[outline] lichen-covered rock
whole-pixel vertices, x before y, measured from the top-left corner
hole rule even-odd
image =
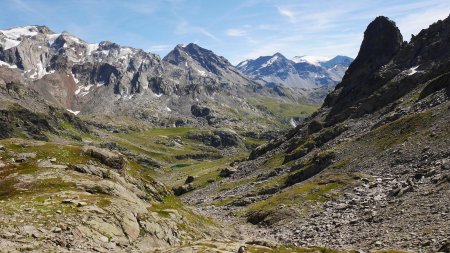
[[[91,156],[92,157],[97,159],[102,163],[115,169],[120,171],[121,170],[125,169],[126,165],[127,165],[127,161],[123,155],[117,152],[91,146],[87,146],[83,148],[84,152]]]

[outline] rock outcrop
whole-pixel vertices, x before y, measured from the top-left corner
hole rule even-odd
[[[341,83],[337,85],[335,91],[328,95],[323,106],[331,108],[332,112],[329,115],[329,119],[334,118],[341,120],[349,116],[356,105],[374,93],[385,82],[387,78],[392,78],[392,76],[384,76],[380,74],[380,69],[391,61],[401,48],[403,43],[402,35],[394,22],[385,17],[378,17],[371,22],[364,33],[364,38],[358,55],[352,63],[346,73]]]

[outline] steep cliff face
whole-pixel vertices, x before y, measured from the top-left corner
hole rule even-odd
[[[388,78],[392,78],[392,75],[385,76],[380,74],[380,69],[391,61],[399,51],[403,43],[402,36],[398,28],[394,22],[385,17],[378,17],[372,22],[371,22],[364,33],[364,38],[358,55],[349,67],[341,83],[337,85],[335,91],[328,95],[323,106],[331,109],[329,120],[332,120],[333,117],[339,120],[343,119],[349,116],[358,104],[379,89]]]
[[[413,37],[409,43],[402,42],[402,37],[395,23],[384,17],[378,17],[368,27],[358,56],[349,68],[341,83],[336,88],[325,100],[322,111],[327,113],[323,114],[326,125],[331,125],[349,118],[356,118],[382,109],[387,105],[397,100],[409,92],[426,79],[444,73],[449,56],[448,49],[448,37],[449,23],[448,19],[437,22]]]

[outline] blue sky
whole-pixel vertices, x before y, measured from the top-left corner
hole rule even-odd
[[[450,0],[419,0],[415,1],[401,0],[348,0],[344,1],[324,0],[203,0],[77,0],[52,1],[48,0],[1,0],[0,5],[0,28],[6,28],[14,26],[35,24],[46,25],[56,32],[67,31],[91,43],[108,40],[124,45],[140,48],[164,56],[176,45],[194,42],[225,57],[235,64],[242,60],[279,52],[290,58],[297,55],[313,55],[328,56],[341,55],[356,56],[367,24],[377,16],[382,15],[387,16],[396,22],[406,40],[439,19],[447,17],[450,13]]]

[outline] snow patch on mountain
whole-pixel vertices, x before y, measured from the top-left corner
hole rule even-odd
[[[248,65],[249,61],[250,60],[246,60],[244,61],[239,63],[236,67],[238,68],[242,68]]]
[[[46,70],[43,65],[42,62],[39,62],[37,65],[37,76],[38,78],[42,78],[43,76],[47,74]]]
[[[81,112],[79,111],[75,111],[68,109],[66,109],[67,111],[75,115],[77,115]]]
[[[72,72],[72,76],[76,84],[80,83],[79,82],[79,78],[78,80]]]
[[[28,73],[30,72],[34,73],[30,75],[29,78],[34,79],[39,79],[48,74],[50,74],[54,73],[54,70],[47,72],[46,68],[45,68],[43,63],[42,62],[38,62],[40,63],[37,63],[36,67],[28,70],[24,73]]]
[[[126,47],[122,47],[124,48],[120,48],[119,55],[119,59],[126,59],[134,55],[135,53],[135,51],[131,50],[133,49]]]
[[[409,76],[413,75],[418,72],[417,69],[419,66],[420,65],[413,67],[409,69],[408,70],[408,74]]]
[[[0,66],[5,66],[9,68],[17,68],[17,66],[16,65],[12,65],[3,61],[0,60]]]
[[[320,63],[323,62],[329,61],[331,59],[330,57],[322,56],[308,56],[304,55],[306,56],[296,56],[291,60],[295,63],[305,62],[313,65],[320,66]]]
[[[279,59],[279,57],[280,56],[276,55],[274,56],[268,61],[261,66],[263,68],[264,68],[271,65]]]
[[[99,48],[99,44],[97,43],[95,44],[88,44],[87,46],[87,50],[86,54],[89,55],[91,55],[93,51],[95,51]]]
[[[81,86],[75,91],[75,95],[85,96],[86,95],[90,92],[90,89],[94,86],[90,84],[86,86]]]
[[[7,38],[5,38],[5,42],[2,43],[2,45],[5,50],[15,47],[19,45],[21,41],[18,41]]]
[[[7,38],[11,39],[16,40],[20,39],[22,36],[26,36],[30,37],[34,36],[38,34],[38,31],[36,27],[34,26],[24,26],[22,27],[17,27],[9,29],[4,30],[0,30],[0,32],[4,34]]]
[[[22,27],[17,27],[9,29],[1,30],[0,29],[0,33],[4,35],[4,39],[0,39],[0,45],[2,45],[3,49],[6,50],[17,46],[21,43],[22,39],[20,38],[25,37],[30,37],[34,36],[38,34],[38,29],[34,26],[24,26]]]
[[[47,34],[46,37],[47,41],[49,46],[52,46],[57,38],[62,34],[58,33],[55,33],[57,34]]]
[[[298,122],[293,118],[291,118],[289,124],[290,122],[290,124],[294,129],[298,124]]]
[[[110,50],[101,50],[100,52],[106,56],[108,56],[110,52]]]
[[[204,77],[208,75],[207,74],[206,71],[195,68],[195,69],[200,75]]]

